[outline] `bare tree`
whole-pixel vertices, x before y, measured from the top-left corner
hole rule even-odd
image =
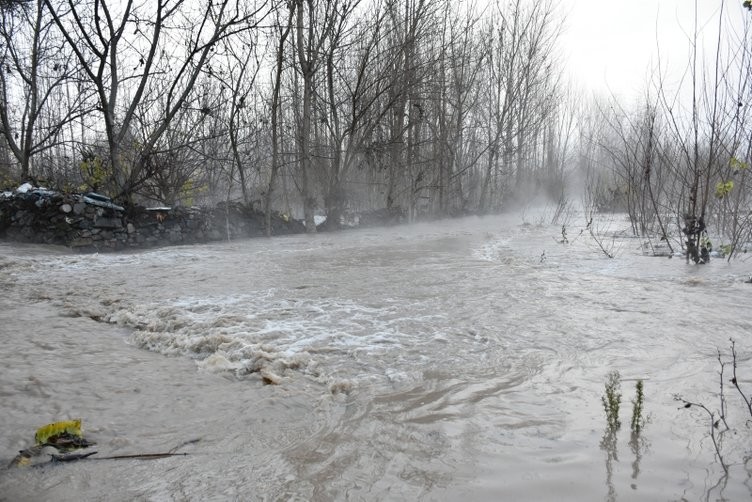
[[[252,197],[249,176],[250,152],[254,151],[260,154],[261,149],[256,137],[258,122],[267,122],[265,117],[260,119],[254,105],[257,93],[256,80],[261,67],[260,54],[264,52],[263,47],[259,49],[261,41],[256,31],[247,31],[236,35],[231,39],[225,39],[219,47],[220,55],[215,55],[216,65],[212,64],[206,67],[206,78],[216,82],[214,95],[219,98],[217,105],[206,109],[209,113],[221,118],[223,125],[220,129],[229,137],[229,155],[231,159],[227,174],[227,198],[229,202],[237,174],[244,202],[251,205],[254,201]]]
[[[32,175],[32,161],[33,157],[59,144],[62,130],[71,122],[79,118],[82,113],[76,103],[53,111],[53,101],[58,90],[70,84],[76,76],[75,66],[51,28],[52,23],[44,10],[44,3],[40,1],[30,2],[11,2],[11,7],[0,8],[0,38],[2,42],[0,58],[4,71],[0,72],[0,131],[20,168],[20,176],[24,179]],[[77,101],[82,102],[85,96],[78,96]]]
[[[323,50],[331,31],[335,29],[338,21],[337,12],[341,6],[339,0],[296,0],[296,41],[298,68],[303,81],[303,95],[300,124],[298,131],[298,143],[300,162],[301,184],[306,232],[316,233],[314,214],[316,205],[313,182],[312,123],[314,119],[314,96],[317,84],[316,78],[321,74]]]
[[[532,162],[542,145],[541,140],[546,122],[556,112],[557,90],[560,76],[554,51],[561,27],[555,19],[552,2],[537,2],[528,7],[520,0],[508,4],[498,3],[483,31],[488,54],[488,79],[491,84],[486,93],[484,121],[489,127],[486,139],[488,153],[480,189],[479,211],[487,211],[493,206],[499,209],[500,195],[508,190],[513,182],[516,192],[527,192],[533,170],[528,171],[528,164],[534,167],[536,163]],[[497,200],[492,203],[491,191],[496,194]],[[521,199],[528,194],[518,193]]]
[[[43,0],[97,95],[104,126],[113,181],[119,191],[118,197],[130,200],[138,188],[149,176],[149,159],[170,124],[194,90],[194,85],[204,69],[216,44],[235,33],[254,28],[264,15],[264,2],[259,6],[228,0],[208,3],[197,9],[182,0],[164,0],[138,5],[131,0],[122,3],[103,0],[88,0],[84,2]],[[148,127],[143,143],[134,145],[132,128],[138,107],[147,99],[163,101],[163,112],[141,127]],[[130,144],[136,152],[128,152],[126,145]],[[175,45],[180,40],[184,45]]]
[[[700,33],[696,0],[694,6],[695,23],[689,39],[691,53],[687,73],[691,93],[688,120],[682,114],[678,101],[682,89],[671,95],[663,84],[659,81],[659,95],[672,132],[680,146],[682,171],[677,172],[687,201],[678,208],[682,218],[682,230],[685,235],[685,253],[687,262],[704,263],[709,260],[709,250],[707,234],[707,211],[712,181],[717,172],[723,128],[727,126],[724,120],[724,99],[722,86],[724,70],[721,56],[722,44],[724,1],[721,2],[715,55],[710,63],[712,74],[709,82],[705,78],[705,62],[700,60],[701,49],[699,45]]]
[[[343,42],[330,46],[332,50],[327,59],[327,127],[332,147],[330,167],[327,176],[327,224],[335,228],[340,225],[340,218],[348,203],[346,181],[356,164],[365,163],[381,142],[380,137],[381,131],[393,125],[395,107],[406,106],[408,95],[404,86],[404,76],[394,69],[404,67],[404,48],[400,43],[394,44],[399,38],[398,31],[403,29],[391,23],[391,13],[388,4],[384,9],[376,8],[358,18],[356,23],[357,27],[343,34]],[[392,191],[396,185],[395,172],[392,167],[389,171],[390,186]],[[392,194],[387,193],[387,209],[395,202]],[[393,148],[390,158],[395,159]]]
[[[413,170],[414,166],[409,159],[405,159],[405,134],[409,132],[412,137],[419,122],[424,120],[425,116],[419,112],[424,106],[420,90],[424,90],[429,77],[431,55],[426,55],[425,46],[433,43],[431,32],[437,29],[439,13],[443,2],[429,2],[425,0],[386,1],[385,10],[390,27],[387,31],[390,45],[397,52],[391,63],[385,70],[393,75],[388,97],[390,103],[387,144],[388,157],[387,168],[386,208],[389,209],[396,205],[397,199],[398,183],[404,174],[406,165],[408,170]]]
[[[283,24],[279,22],[279,9],[277,13],[278,24],[276,33],[277,41],[275,56],[275,72],[273,78],[272,100],[270,104],[271,126],[271,169],[264,199],[265,227],[266,235],[271,237],[272,227],[271,229],[272,202],[280,167],[280,98],[285,60],[285,47],[287,39],[292,29],[297,3],[289,2],[287,6],[286,22]]]

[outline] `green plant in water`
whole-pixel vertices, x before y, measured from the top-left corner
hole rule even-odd
[[[601,397],[606,415],[608,431],[613,433],[621,427],[621,423],[619,419],[619,410],[621,401],[620,384],[620,376],[619,372],[615,370],[608,374],[605,386],[605,395]]]
[[[644,411],[644,387],[643,382],[641,379],[637,381],[635,388],[636,390],[635,397],[632,402],[633,408],[631,423],[631,430],[634,435],[639,435],[645,423],[645,419],[643,415]]]

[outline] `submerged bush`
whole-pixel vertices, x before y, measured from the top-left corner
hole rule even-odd
[[[619,410],[621,401],[620,384],[621,379],[619,372],[615,370],[608,374],[605,386],[605,393],[602,397],[602,401],[606,415],[608,432],[615,432],[621,427],[621,423],[619,419]]]
[[[639,435],[645,423],[644,412],[644,403],[643,382],[641,379],[637,381],[635,388],[636,392],[635,397],[632,402],[633,408],[631,424],[631,430],[634,435]]]

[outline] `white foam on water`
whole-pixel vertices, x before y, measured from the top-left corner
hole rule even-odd
[[[497,262],[501,260],[503,256],[509,252],[508,247],[509,240],[497,238],[490,233],[486,235],[486,241],[480,247],[473,250],[472,255],[474,258],[486,261]]]
[[[140,305],[118,308],[104,317],[106,321],[134,330],[129,339],[137,346],[167,355],[182,355],[197,359],[201,370],[219,372],[233,371],[240,376],[265,370],[283,375],[292,370],[329,381],[332,375],[342,372],[342,359],[365,361],[372,367],[374,353],[404,365],[406,354],[416,347],[434,341],[446,341],[448,334],[425,327],[435,325],[441,314],[413,314],[395,299],[380,306],[364,305],[349,299],[278,299],[276,291],[270,290],[254,295],[203,298],[181,297],[155,309],[153,305]]]

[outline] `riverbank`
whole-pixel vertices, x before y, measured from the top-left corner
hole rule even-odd
[[[105,196],[91,192],[84,194],[58,192],[25,184],[15,190],[0,192],[0,239],[16,242],[61,245],[82,252],[96,252],[159,247],[183,244],[192,244],[261,236],[265,235],[265,213],[240,203],[221,203],[213,207],[148,207],[139,206],[125,207],[118,205]],[[271,219],[271,235],[281,235],[305,232],[302,222],[274,212]]]
[[[266,236],[265,213],[240,202],[222,202],[213,207],[168,207],[120,206],[106,196],[95,193],[64,193],[37,187],[26,183],[14,190],[0,191],[0,238],[11,242],[60,245],[82,252],[101,252],[163,247],[175,245],[208,243]],[[337,224],[331,225],[323,217],[317,228],[322,231],[332,231],[347,228],[388,225],[407,222],[406,216],[400,207],[348,214]],[[271,235],[275,236],[305,233],[305,223],[280,212],[273,212],[271,216]]]

